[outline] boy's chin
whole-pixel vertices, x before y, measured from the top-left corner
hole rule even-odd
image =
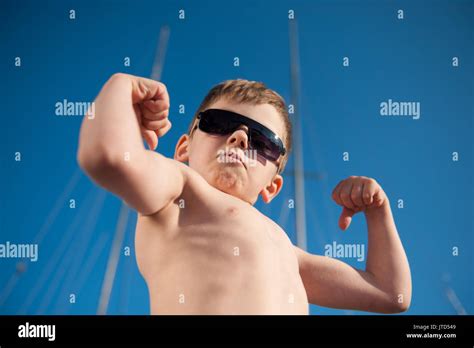
[[[230,187],[224,184],[220,183],[213,183],[212,186],[219,190],[243,201],[252,205],[254,205],[255,201],[251,201],[248,197],[243,194],[243,190],[239,190],[237,186],[230,186]]]
[[[220,170],[212,176],[210,184],[219,190],[226,193],[241,199],[244,199],[244,185],[243,178],[237,173],[231,170],[225,168],[222,170]]]

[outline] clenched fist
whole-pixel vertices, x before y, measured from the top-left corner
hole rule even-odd
[[[166,87],[163,83],[153,80],[130,75],[126,75],[132,81],[132,99],[134,107],[140,126],[142,135],[150,149],[156,149],[158,142],[158,138],[166,134],[171,127],[171,123],[168,118],[170,105],[169,95]]]
[[[107,143],[114,143],[118,141],[122,144],[126,144],[130,136],[129,132],[134,132],[134,127],[128,122],[135,116],[138,122],[139,130],[143,139],[145,140],[149,148],[153,150],[157,147],[159,137],[163,136],[171,127],[171,123],[168,118],[170,105],[170,99],[166,87],[163,83],[153,80],[123,73],[117,73],[112,76],[103,87],[95,101],[98,119],[94,123],[95,132],[90,132],[89,137],[94,136],[106,136],[102,128],[110,130],[111,127],[118,127],[114,130],[116,135],[122,139],[113,139]],[[103,122],[102,127],[96,123]],[[124,145],[124,148],[129,147],[129,145]],[[111,134],[114,132],[106,132]]]
[[[353,215],[359,212],[363,211],[365,212],[374,210],[381,207],[386,203],[388,204],[388,199],[381,187],[374,179],[361,176],[352,176],[338,183],[332,193],[332,197],[337,204],[344,207],[339,219],[339,226],[342,230],[346,230],[350,225]]]

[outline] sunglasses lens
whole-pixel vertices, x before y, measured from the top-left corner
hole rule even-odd
[[[203,131],[208,133],[224,135],[229,133],[239,126],[238,124],[234,124],[231,120],[226,119],[225,115],[219,115],[209,110],[205,113],[201,113],[201,118],[199,124],[199,128]]]
[[[279,158],[280,154],[280,150],[279,146],[270,139],[259,132],[253,132],[251,145],[253,149],[257,150],[262,156],[271,161],[275,161]]]

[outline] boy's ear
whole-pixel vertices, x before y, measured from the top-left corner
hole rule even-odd
[[[181,162],[188,162],[189,160],[189,145],[190,139],[188,134],[183,134],[179,139],[177,143],[175,148],[174,159]]]
[[[277,174],[273,177],[272,181],[260,192],[260,193],[264,202],[269,204],[271,200],[278,195],[282,188],[283,184],[283,178],[281,175]]]

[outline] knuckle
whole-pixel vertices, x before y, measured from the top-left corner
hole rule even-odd
[[[162,110],[164,111],[158,111],[160,112],[153,113],[153,119],[154,119],[158,121],[163,121],[167,120],[168,115],[168,111],[166,110]]]
[[[143,115],[143,123],[148,123],[154,120],[153,113],[149,112],[144,112]]]
[[[143,96],[148,97],[149,93],[150,92],[148,86],[143,82],[145,81],[139,80],[137,86],[138,89]]]
[[[147,100],[143,102],[144,109],[154,112],[158,111],[156,105],[153,100]]]
[[[160,86],[160,88],[161,86],[166,93],[167,91],[167,87],[163,82],[159,81],[157,81]]]
[[[160,89],[164,90],[163,91],[163,95],[164,94],[167,96],[169,96],[168,90],[166,85],[164,83],[160,82],[158,82],[160,87]]]

